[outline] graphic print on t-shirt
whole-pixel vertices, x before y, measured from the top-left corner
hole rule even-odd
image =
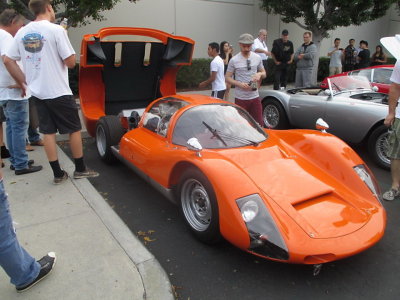
[[[44,38],[40,33],[32,32],[34,33],[29,33],[25,35],[22,39],[23,45],[24,45],[24,49],[27,51],[26,62],[32,64],[36,69],[40,68],[41,55],[40,54],[44,44]],[[32,53],[32,55],[29,55],[28,53]]]

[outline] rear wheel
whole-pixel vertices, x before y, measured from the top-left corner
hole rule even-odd
[[[192,168],[184,172],[181,178],[179,186],[179,192],[180,208],[186,223],[197,238],[203,242],[211,244],[219,241],[221,237],[219,227],[219,218],[218,205],[214,190],[205,175],[197,169]]]
[[[108,163],[116,161],[116,159],[112,152],[111,147],[119,144],[120,141],[125,132],[117,116],[105,116],[100,118],[96,126],[96,147],[99,155],[102,160]]]
[[[275,129],[285,129],[289,128],[289,124],[286,113],[284,109],[280,103],[276,99],[268,98],[263,101],[263,119],[265,127]]]
[[[381,125],[374,130],[371,134],[368,140],[368,150],[370,155],[376,164],[381,167],[385,169],[390,169],[390,159],[387,154],[388,152],[389,142],[388,137],[389,139],[388,127]]]

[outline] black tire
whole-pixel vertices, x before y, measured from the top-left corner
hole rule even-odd
[[[263,102],[263,119],[264,125],[266,128],[277,129],[287,129],[289,128],[289,124],[288,120],[287,115],[283,107],[278,100],[277,100],[273,98],[266,98]]]
[[[376,164],[382,168],[386,169],[390,169],[390,159],[387,155],[389,143],[388,140],[389,135],[387,126],[381,125],[374,130],[371,134],[368,139],[368,150],[371,157]]]
[[[194,168],[190,168],[183,173],[180,180],[178,191],[178,197],[180,209],[186,224],[194,235],[201,241],[208,244],[214,244],[221,240],[221,237],[219,227],[219,217],[218,204],[213,187],[212,186],[204,174],[197,169]]]
[[[96,145],[97,151],[100,157],[104,162],[109,163],[115,162],[116,158],[113,154],[111,148],[113,146],[118,145],[125,131],[120,122],[119,118],[116,116],[105,116],[100,118],[96,126]]]

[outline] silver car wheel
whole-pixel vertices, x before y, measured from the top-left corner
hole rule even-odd
[[[106,135],[103,126],[97,126],[96,133],[96,144],[98,152],[102,158],[103,156],[104,158],[106,151]]]
[[[184,182],[181,191],[181,203],[184,216],[187,221],[192,228],[197,231],[205,231],[209,226],[211,222],[212,213],[212,209],[209,196],[206,190],[202,184],[198,181],[194,179],[189,179]]]
[[[264,109],[263,112],[263,117],[265,125],[270,128],[275,128],[279,123],[280,115],[279,111],[275,105],[271,104],[267,104]]]
[[[383,133],[377,138],[375,146],[375,150],[378,157],[381,161],[388,165],[390,165],[390,159],[387,154],[388,153],[389,143],[389,134],[387,131]]]

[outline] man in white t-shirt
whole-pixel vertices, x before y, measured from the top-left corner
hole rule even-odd
[[[329,76],[330,76],[342,73],[342,62],[344,55],[344,49],[340,47],[340,41],[342,41],[338,38],[335,38],[334,43],[334,47],[329,48],[328,56],[330,57],[329,72]]]
[[[37,172],[41,170],[43,166],[33,166],[33,160],[29,161],[25,146],[25,138],[28,127],[28,115],[29,107],[27,97],[21,97],[21,90],[18,86],[5,67],[3,61],[7,49],[14,41],[13,37],[23,25],[24,20],[22,16],[18,14],[12,9],[5,9],[0,16],[0,54],[2,58],[0,62],[0,105],[3,107],[7,125],[6,132],[8,146],[10,154],[11,169],[14,170],[16,175],[20,175]]]
[[[225,77],[227,82],[235,86],[235,103],[247,110],[252,117],[263,127],[262,106],[259,96],[258,87],[262,81],[266,76],[265,70],[260,57],[250,50],[251,49],[254,39],[252,35],[245,33],[240,36],[238,41],[241,51],[232,58],[229,62]]]
[[[219,46],[217,42],[213,42],[208,45],[208,55],[213,58],[210,64],[210,77],[206,80],[200,83],[199,86],[200,88],[204,88],[211,83],[212,87],[212,92],[211,96],[215,98],[224,99],[225,89],[226,91],[226,86],[224,72],[224,63],[222,59],[219,55]]]
[[[66,30],[59,25],[53,24],[55,20],[55,14],[51,4],[53,0],[29,0],[29,8],[36,17],[35,21],[31,22],[17,32],[14,42],[7,51],[4,63],[12,76],[22,88],[24,96],[28,86],[36,105],[39,117],[39,130],[44,136],[44,144],[48,160],[52,168],[54,176],[53,184],[59,184],[68,179],[68,174],[59,166],[56,143],[56,135],[57,131],[61,134],[69,134],[71,151],[75,164],[74,178],[97,177],[98,173],[87,168],[83,159],[81,127],[77,106],[69,85],[68,76],[68,68],[75,68],[75,52],[68,38]],[[15,61],[22,60],[25,76]]]
[[[388,114],[384,121],[385,125],[392,128],[392,132],[389,136],[389,148],[387,154],[391,161],[391,173],[392,181],[391,188],[383,194],[383,199],[389,201],[393,200],[400,196],[400,109],[397,107],[400,95],[400,35],[396,35],[395,37],[386,37],[381,39],[381,42],[397,60],[390,79],[392,82],[390,87],[389,96]]]
[[[262,60],[263,64],[265,70],[267,70],[267,64],[268,56],[271,56],[271,52],[267,50],[269,49],[268,48],[266,44],[267,36],[267,30],[265,29],[260,29],[259,32],[258,36],[254,41],[253,45],[252,46],[252,51],[259,55]]]

